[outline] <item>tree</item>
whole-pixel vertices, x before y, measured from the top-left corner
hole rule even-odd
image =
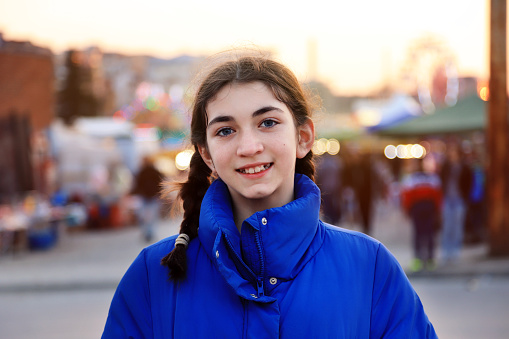
[[[59,93],[58,98],[58,110],[57,115],[61,117],[66,124],[72,124],[77,117],[88,116],[97,116],[99,113],[99,103],[93,94],[92,89],[92,69],[85,64],[84,58],[81,52],[73,50],[69,50],[66,55],[66,65],[67,73],[63,87]]]

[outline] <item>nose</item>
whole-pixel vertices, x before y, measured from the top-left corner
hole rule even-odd
[[[239,156],[248,157],[253,156],[257,154],[262,152],[264,148],[262,141],[260,137],[256,135],[256,133],[244,131],[239,139],[239,143],[237,149],[237,155]]]

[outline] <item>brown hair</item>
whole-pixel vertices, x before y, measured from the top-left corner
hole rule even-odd
[[[191,142],[196,152],[192,157],[187,181],[182,183],[178,184],[178,198],[182,199],[184,212],[180,230],[180,234],[186,233],[191,240],[198,236],[199,217],[202,200],[211,182],[211,171],[202,159],[198,151],[198,146],[206,146],[206,127],[207,121],[206,106],[224,86],[233,83],[248,83],[258,81],[262,82],[270,88],[276,98],[285,104],[293,114],[296,125],[301,126],[311,118],[312,108],[311,98],[298,81],[294,74],[285,66],[263,55],[237,55],[232,58],[230,53],[230,59],[214,66],[211,71],[207,72],[197,90],[192,107],[191,136]],[[177,244],[172,251],[161,260],[161,264],[170,268],[170,278],[177,280],[184,278],[186,271],[186,249],[184,245]],[[295,172],[303,174],[314,180],[315,169],[311,150],[303,159],[296,159]]]

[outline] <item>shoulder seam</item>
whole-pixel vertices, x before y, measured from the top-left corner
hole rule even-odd
[[[355,237],[355,238],[359,238],[369,242],[370,241],[378,246],[382,243],[380,241],[376,239],[358,231],[356,231],[345,229],[340,227],[325,223],[326,222],[321,221],[323,225],[324,225],[327,232],[329,232],[338,233]]]

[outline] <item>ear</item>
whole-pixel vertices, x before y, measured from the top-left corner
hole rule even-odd
[[[309,119],[302,125],[297,127],[298,138],[297,143],[297,158],[301,159],[305,157],[312,148],[315,138],[315,132],[314,125],[311,119]]]
[[[198,145],[198,149],[201,157],[206,164],[211,170],[213,172],[215,172],[215,168],[211,157],[206,146],[202,146]]]

